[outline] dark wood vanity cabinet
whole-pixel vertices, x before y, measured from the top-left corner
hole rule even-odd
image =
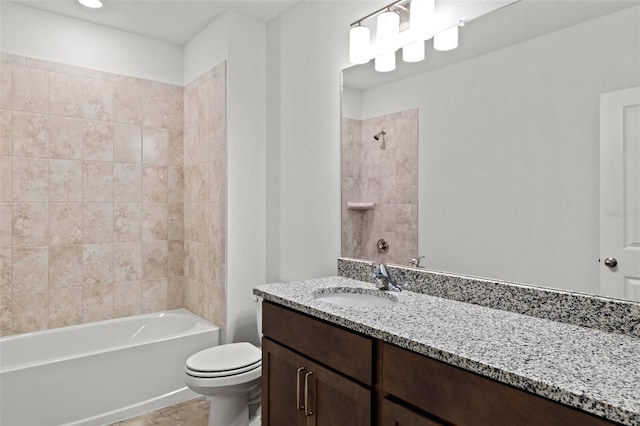
[[[441,420],[446,424],[464,425],[547,426],[584,426],[611,425],[612,423],[586,413],[447,364],[383,342],[382,349],[382,388],[384,393],[413,407],[432,416]],[[431,423],[414,423],[427,425]]]
[[[347,425],[352,426],[371,426],[373,391],[372,368],[373,340],[271,304],[264,303],[263,307],[262,418],[262,425],[278,426],[282,425],[331,426]]]
[[[396,346],[378,341],[265,301],[263,305],[262,422],[263,426],[371,426],[503,425],[590,426],[615,424],[589,414]]]

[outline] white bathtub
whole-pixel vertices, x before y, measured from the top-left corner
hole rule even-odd
[[[80,425],[104,425],[186,400],[198,396],[185,386],[183,377],[186,358],[195,352],[218,344],[219,328],[183,309],[80,325],[0,338],[0,426]]]

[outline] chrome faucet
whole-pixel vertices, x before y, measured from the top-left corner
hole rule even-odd
[[[388,267],[383,263],[373,264],[376,268],[374,272],[370,274],[370,278],[378,283],[380,290],[385,291],[394,291],[399,292],[403,290],[404,285],[396,282],[392,278]]]

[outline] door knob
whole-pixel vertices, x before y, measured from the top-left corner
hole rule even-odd
[[[605,266],[612,268],[616,267],[618,263],[617,260],[617,259],[611,257],[607,257],[604,261]]]

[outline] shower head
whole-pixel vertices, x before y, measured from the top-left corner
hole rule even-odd
[[[380,140],[380,136],[382,136],[386,135],[386,130],[382,129],[380,132],[373,136],[376,141],[379,140]]]

